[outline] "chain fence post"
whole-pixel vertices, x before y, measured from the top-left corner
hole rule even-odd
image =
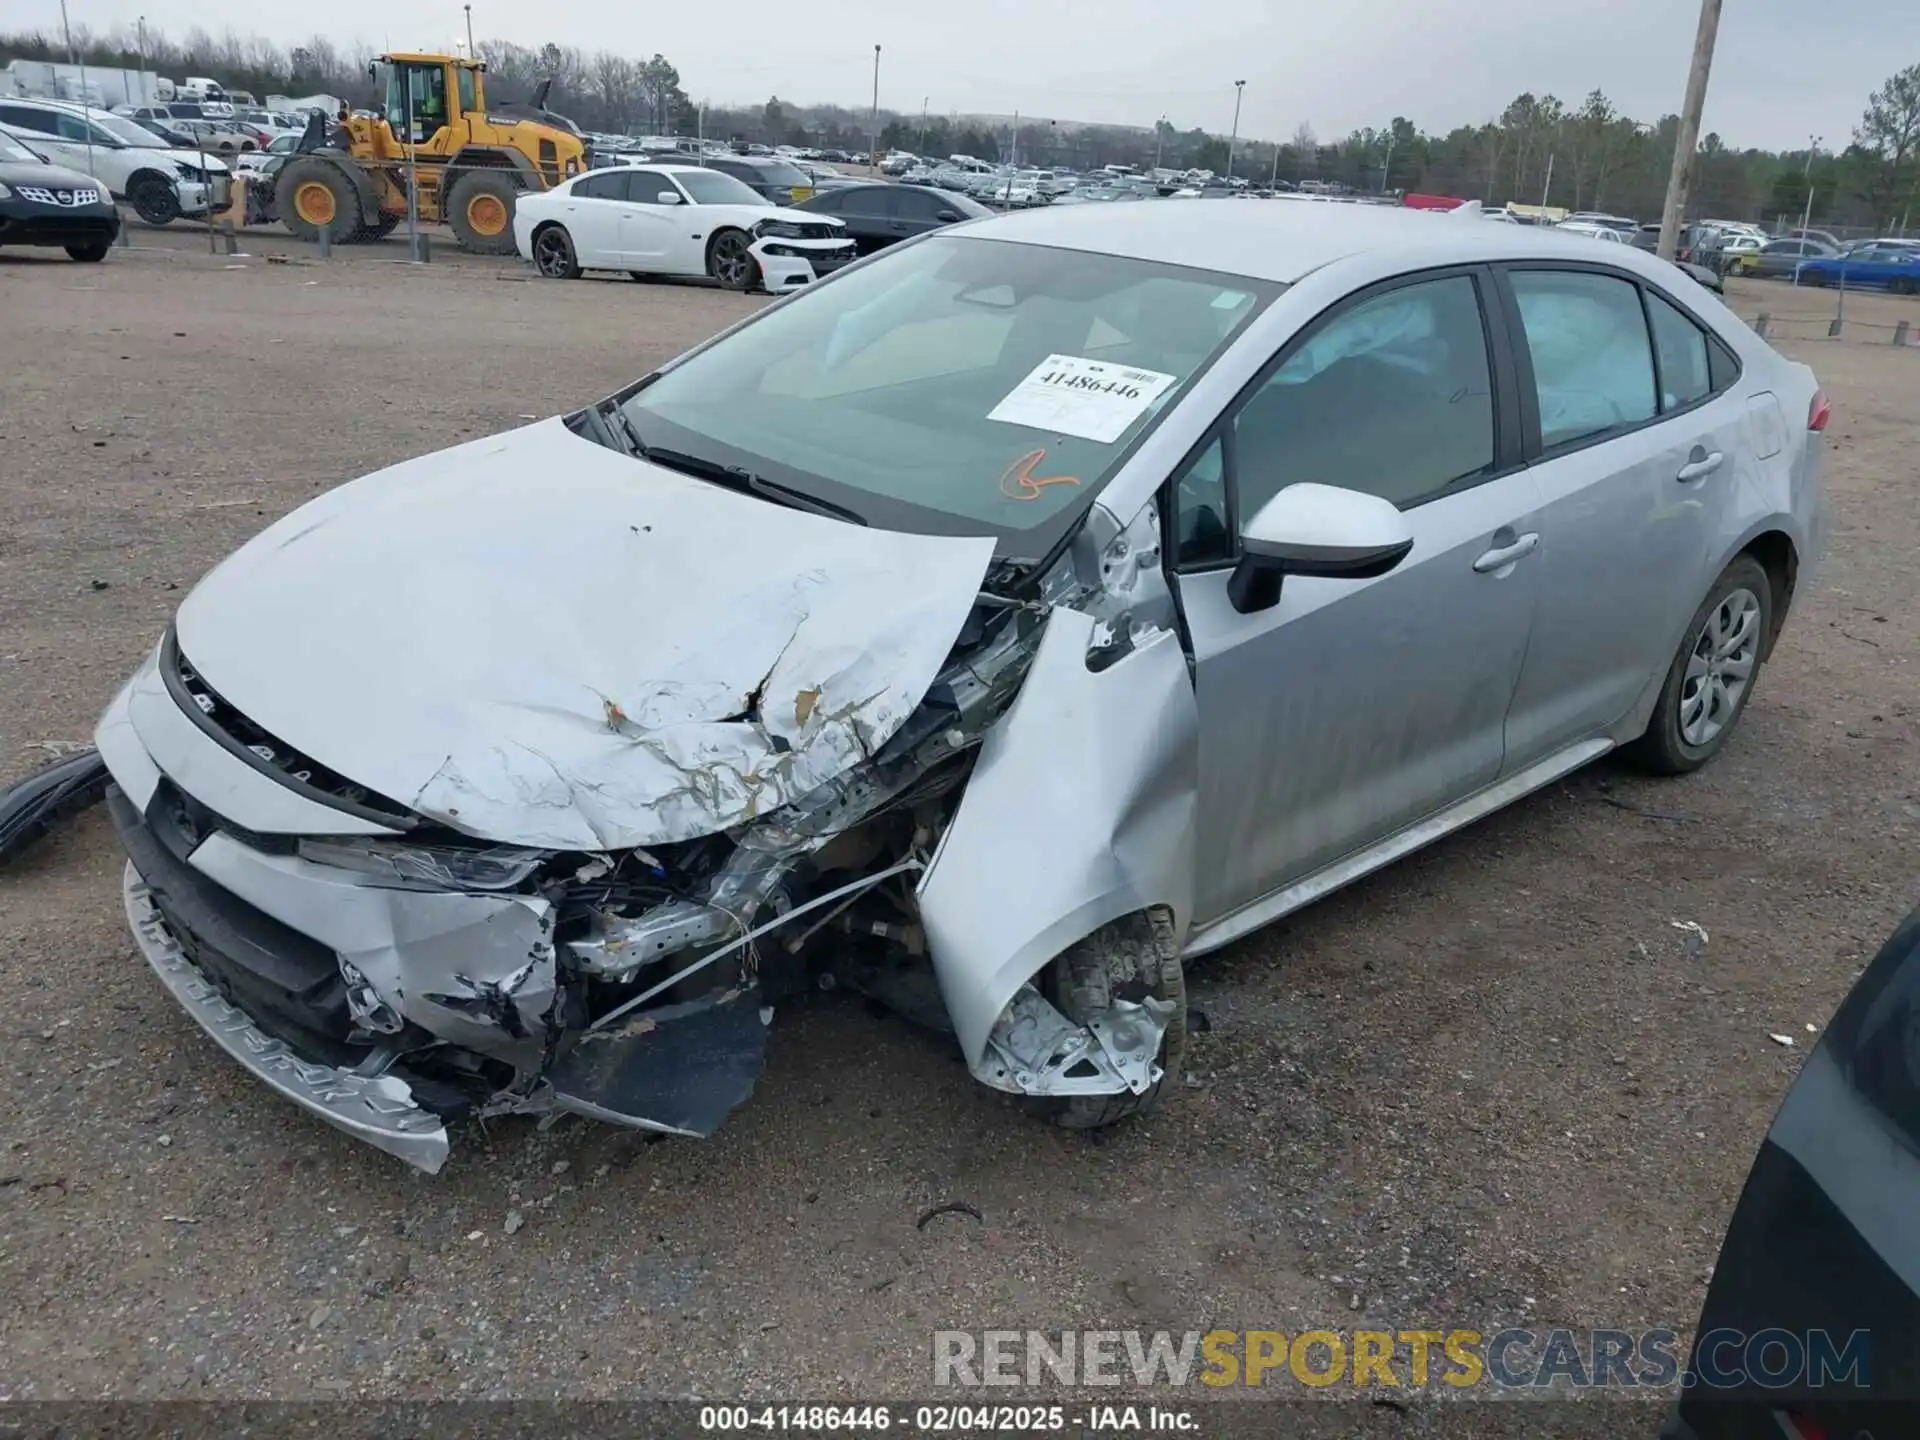
[[[1892,344],[1896,347],[1904,348],[1908,346],[1910,329],[1909,321],[1902,319],[1896,324]]]
[[[1767,338],[1771,317],[1767,311],[1761,311],[1756,317],[1753,323],[1753,328],[1757,336],[1763,339]]]

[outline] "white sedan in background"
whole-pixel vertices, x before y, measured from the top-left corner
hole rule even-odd
[[[548,278],[574,279],[584,270],[627,270],[639,279],[654,275],[707,276],[732,289],[782,293],[807,285],[856,258],[856,248],[840,220],[775,206],[737,179],[698,165],[622,165],[590,171],[547,192],[519,197],[514,222],[517,251]]]

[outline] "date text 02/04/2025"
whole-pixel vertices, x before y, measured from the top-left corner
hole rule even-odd
[[[1199,1426],[1191,1411],[1154,1406],[1100,1405],[1087,1407],[1006,1405],[743,1405],[703,1405],[698,1420],[702,1434],[767,1432],[816,1433],[900,1430],[920,1434],[999,1434],[1009,1432],[1055,1433],[1071,1429],[1073,1433],[1146,1431],[1195,1434]]]

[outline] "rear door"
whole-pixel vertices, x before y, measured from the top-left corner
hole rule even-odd
[[[627,177],[621,169],[605,169],[592,172],[573,184],[564,207],[564,222],[573,240],[577,261],[584,269],[626,269],[620,243],[620,215]]]
[[[1508,771],[1618,725],[1663,677],[1684,627],[1712,582],[1721,518],[1736,504],[1735,488],[1753,478],[1752,423],[1744,400],[1732,392],[1738,364],[1673,297],[1628,275],[1593,266],[1514,264],[1501,272],[1509,294],[1528,448],[1544,506],[1535,630],[1505,731]]]
[[[1502,767],[1502,727],[1528,644],[1538,573],[1538,491],[1523,464],[1513,391],[1503,329],[1489,325],[1483,306],[1499,307],[1489,270],[1427,271],[1360,292],[1325,313],[1281,351],[1178,473],[1168,507],[1179,592],[1194,655],[1201,728],[1196,924],[1213,921],[1360,850],[1495,781]],[[1304,480],[1371,492],[1406,510],[1415,548],[1391,573],[1366,580],[1289,576],[1274,606],[1242,615],[1228,597],[1239,526],[1282,487]]]

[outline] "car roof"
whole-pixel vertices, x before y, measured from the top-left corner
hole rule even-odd
[[[969,237],[1051,246],[1289,283],[1337,261],[1368,252],[1402,255],[1410,262],[1438,265],[1513,259],[1588,259],[1662,275],[1659,265],[1631,247],[1549,227],[1469,224],[1440,212],[1347,203],[1302,204],[1262,201],[1233,206],[1143,205],[1115,209],[1094,205],[1027,210],[976,221],[966,228]]]

